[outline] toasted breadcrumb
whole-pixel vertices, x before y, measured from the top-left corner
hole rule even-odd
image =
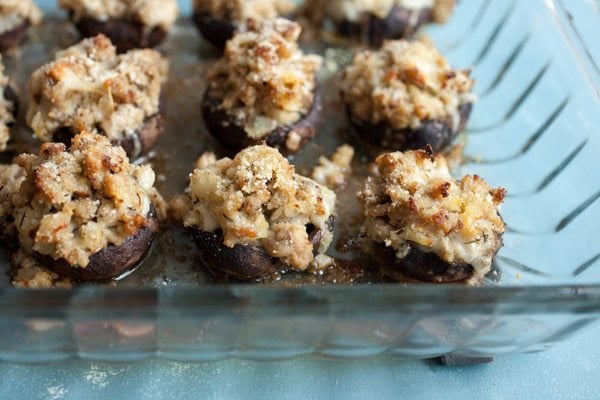
[[[316,80],[315,75],[322,63],[321,57],[314,55],[305,55],[299,47],[297,42],[302,28],[297,23],[281,19],[260,24],[250,20],[246,32],[237,33],[226,45],[224,57],[207,70],[207,80],[210,84],[208,91],[209,98],[220,101],[219,107],[233,117],[238,125],[243,127],[250,138],[258,139],[268,134],[278,127],[294,124],[309,112],[313,105],[315,94]]]
[[[41,67],[32,74],[28,84],[30,100],[26,121],[40,140],[47,142],[53,141],[53,135],[58,129],[67,128],[76,134],[84,130],[104,135],[114,142],[136,135],[147,119],[159,113],[161,86],[166,79],[168,70],[168,63],[158,52],[150,49],[134,50],[117,56],[116,49],[108,38],[101,34],[57,53],[56,60]]]
[[[363,229],[368,238],[394,249],[398,258],[404,258],[412,244],[425,252],[432,252],[449,264],[467,264],[473,266],[476,278],[482,277],[490,271],[493,258],[502,244],[501,236],[505,229],[504,223],[498,212],[499,205],[504,201],[505,189],[492,189],[483,179],[476,175],[468,175],[457,181],[451,177],[445,157],[420,150],[385,154],[376,159],[378,174],[368,179],[363,190],[357,195],[365,219]]]
[[[268,253],[298,270],[305,270],[314,259],[313,246],[308,236],[307,225],[323,231],[323,237],[318,253],[324,254],[332,240],[329,223],[335,208],[335,194],[325,187],[305,177],[295,174],[294,167],[275,149],[263,145],[248,148],[242,151],[233,159],[225,158],[204,169],[196,169],[190,177],[189,195],[192,203],[191,210],[184,216],[183,225],[207,232],[222,231],[224,235],[224,246],[231,247],[238,245],[259,245]]]
[[[357,53],[352,64],[345,69],[341,85],[342,98],[350,110],[353,118],[374,124],[384,122],[397,129],[409,128],[418,129],[424,121],[439,120],[447,121],[457,130],[461,120],[459,110],[459,106],[476,101],[476,96],[471,92],[475,81],[469,77],[470,71],[453,70],[447,61],[433,45],[420,41],[393,40],[385,42],[379,51],[366,50]]]
[[[182,222],[188,213],[192,211],[193,204],[192,200],[188,194],[181,194],[173,197],[169,202],[169,207],[170,215],[172,219],[178,222]]]
[[[70,279],[61,277],[57,274],[49,270],[37,262],[22,249],[18,249],[10,258],[11,267],[14,274],[11,280],[12,285],[18,288],[37,289],[62,288],[71,288],[72,284]]]
[[[117,19],[129,19],[140,23],[149,28],[160,27],[168,31],[175,22],[179,13],[177,0],[59,0],[60,7],[71,12],[75,21],[79,21],[83,18],[92,18],[99,21],[105,21],[112,18]]]
[[[336,150],[329,160],[326,156],[320,156],[319,161],[320,165],[315,167],[311,175],[312,179],[321,184],[325,185],[331,189],[335,189],[346,185],[352,171],[351,166],[352,160],[354,156],[354,149],[351,145],[344,144],[336,149]]]

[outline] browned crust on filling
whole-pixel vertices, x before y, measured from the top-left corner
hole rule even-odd
[[[135,48],[153,48],[162,42],[167,37],[167,32],[161,27],[155,27],[150,29],[140,22],[129,19],[121,19],[111,18],[105,21],[100,21],[87,17],[83,17],[79,20],[73,22],[80,33],[83,37],[93,37],[99,34],[103,34],[110,38],[119,53],[123,53]]]
[[[222,274],[228,279],[240,281],[254,281],[265,278],[275,273],[287,270],[289,267],[279,259],[270,255],[260,246],[250,245],[236,245],[232,247],[228,247],[223,244],[223,235],[221,229],[214,232],[206,232],[196,229],[191,229],[192,235],[200,252],[201,258],[205,267],[217,274]],[[314,254],[317,255],[324,233],[321,229],[315,230],[308,226],[309,241],[313,244]],[[329,230],[333,232],[334,222],[333,215],[327,223]]]
[[[235,118],[219,107],[222,101],[218,99],[210,98],[208,89],[202,104],[203,117],[210,133],[226,148],[233,153],[237,152],[247,147],[263,143],[278,149],[284,155],[295,153],[300,150],[315,137],[322,115],[322,99],[319,90],[315,90],[313,105],[307,114],[291,125],[278,127],[259,139],[253,139],[249,137],[243,127],[236,122]],[[298,141],[294,141],[294,145],[290,147],[290,135],[298,135]]]
[[[165,120],[162,114],[160,113],[148,118],[147,118],[142,127],[133,135],[126,136],[120,140],[112,143],[116,145],[123,147],[130,159],[134,160],[146,154],[155,147],[156,143],[164,131],[165,125]],[[70,147],[71,139],[80,132],[73,132],[69,127],[63,127],[54,132],[53,137],[54,142],[63,143]]]
[[[460,121],[458,129],[454,130],[451,118],[449,117],[444,120],[431,120],[423,121],[420,127],[416,129],[408,128],[396,129],[386,122],[373,123],[362,120],[353,115],[348,106],[346,108],[347,114],[353,128],[363,140],[370,143],[384,148],[389,150],[400,151],[424,149],[428,144],[436,154],[448,147],[460,132],[465,129],[467,123],[472,109],[472,103],[467,103],[459,106]]]
[[[116,278],[137,267],[149,251],[154,240],[158,236],[159,224],[156,214],[153,208],[147,218],[145,226],[138,230],[136,234],[128,239],[122,244],[118,246],[110,244],[103,250],[91,256],[88,264],[85,268],[73,267],[68,262],[63,259],[56,260],[49,256],[34,252],[33,255],[34,259],[46,267],[62,276],[71,278],[77,281],[105,281]]]
[[[21,43],[30,24],[29,20],[24,20],[22,23],[13,29],[0,34],[0,51],[3,52],[17,46],[17,45]]]
[[[412,10],[396,5],[394,6],[386,18],[381,18],[371,13],[367,13],[361,21],[356,22],[345,20],[336,23],[336,28],[340,34],[347,37],[364,38],[371,46],[380,46],[385,39],[392,39],[409,38],[423,25],[433,21],[433,11],[430,7],[416,11]],[[413,13],[418,13],[418,17],[414,20]]]

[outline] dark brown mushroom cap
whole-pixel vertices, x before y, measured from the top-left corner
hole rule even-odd
[[[63,259],[56,260],[49,256],[34,252],[33,256],[38,262],[53,271],[63,276],[68,277],[77,281],[105,281],[117,278],[127,272],[137,267],[149,251],[154,240],[158,236],[159,224],[155,211],[153,207],[148,216],[145,226],[139,229],[135,235],[129,238],[122,244],[118,246],[111,244],[104,249],[90,257],[89,264],[84,268],[71,266],[68,262]]]
[[[103,34],[108,37],[115,46],[120,54],[135,48],[153,48],[162,42],[167,37],[167,32],[161,27],[155,27],[150,29],[142,23],[131,19],[117,18],[110,18],[105,21],[100,21],[86,16],[74,22],[71,12],[71,19],[80,33],[84,37],[94,37],[99,34]]]
[[[146,154],[155,147],[156,143],[164,131],[165,121],[161,113],[159,113],[146,119],[141,128],[135,133],[120,140],[113,142],[113,145],[122,146],[130,159],[134,160]],[[53,134],[53,141],[61,143],[70,146],[72,138],[80,132],[73,132],[69,127],[63,127],[56,130]]]
[[[376,124],[366,121],[360,120],[352,114],[350,107],[346,107],[348,117],[353,128],[363,140],[372,144],[383,147],[389,150],[400,151],[423,149],[430,145],[433,151],[437,153],[445,149],[465,127],[468,121],[472,108],[472,103],[465,103],[459,107],[460,122],[458,130],[454,130],[451,118],[449,117],[444,120],[430,120],[424,121],[418,129],[405,128],[401,129],[393,128],[388,122],[380,122]]]
[[[367,14],[365,18],[355,22],[346,20],[336,22],[336,28],[339,33],[344,36],[365,39],[370,45],[378,47],[387,39],[392,39],[409,38],[423,25],[433,20],[433,10],[430,8],[425,8],[421,10],[412,10],[396,5],[395,4],[386,18],[381,18],[371,13]],[[416,18],[414,16],[415,12],[418,14]]]
[[[232,38],[236,29],[234,25],[231,21],[226,21],[214,18],[209,13],[203,12],[193,12],[193,20],[201,34],[207,41],[217,48],[223,50],[227,41]]]
[[[3,52],[17,46],[18,44],[22,42],[26,32],[30,25],[29,21],[25,20],[23,22],[11,30],[9,30],[0,34],[0,51]]]
[[[436,283],[457,283],[464,282],[474,277],[475,273],[475,269],[472,265],[464,263],[449,263],[443,260],[436,254],[431,252],[427,252],[417,245],[413,243],[409,243],[410,248],[407,254],[402,258],[397,258],[395,250],[380,243],[375,243],[373,253],[377,262],[385,273],[393,277],[394,273],[399,273],[405,276],[417,279],[422,281]],[[498,242],[496,254],[502,246],[503,241],[501,235],[496,235],[494,239]]]
[[[322,115],[322,98],[319,90],[317,88],[314,95],[313,105],[307,114],[301,117],[298,121],[291,125],[283,126],[277,128],[259,139],[253,139],[248,136],[244,128],[237,123],[234,117],[233,117],[219,107],[221,99],[211,98],[208,89],[205,93],[202,105],[202,112],[207,127],[212,136],[222,145],[233,154],[238,152],[244,148],[263,143],[271,147],[277,148],[282,154],[286,155],[294,153],[300,150],[315,137]],[[290,149],[286,146],[286,142],[289,136],[293,132],[301,136],[301,141],[297,149]]]
[[[223,234],[221,230],[213,232],[206,232],[192,228],[191,232],[199,250],[202,261],[207,269],[215,272],[224,274],[227,278],[239,281],[255,281],[269,276],[277,272],[285,270],[289,267],[279,259],[272,256],[259,246],[253,245],[236,245],[231,248],[223,244]],[[313,250],[316,255],[325,232],[311,226],[307,226],[309,239],[313,244]],[[328,229],[333,232],[334,218],[333,215],[328,221]]]

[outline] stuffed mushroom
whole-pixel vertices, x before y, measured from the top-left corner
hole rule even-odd
[[[285,17],[292,13],[296,7],[293,1],[285,0],[194,0],[194,8],[193,19],[200,32],[205,39],[216,47],[222,49],[225,45],[227,41],[233,37],[234,33],[245,25],[246,21],[250,19],[256,22],[272,20],[282,16]]]
[[[455,1],[451,0],[373,0],[369,1],[359,0],[317,0],[324,9],[325,17],[330,19],[338,32],[344,36],[359,39],[374,46],[380,46],[387,39],[410,38],[422,25],[432,22],[442,23],[447,21],[453,10]]]
[[[506,190],[492,188],[478,175],[469,175],[455,181],[450,175],[445,157],[422,150],[383,154],[376,159],[377,174],[369,178],[358,196],[364,218],[363,233],[375,257],[386,273],[392,276],[407,276],[425,281],[440,283],[457,282],[478,282],[491,270],[493,259],[503,244],[502,238],[505,226],[498,209],[504,198]]]
[[[130,163],[123,149],[112,145],[106,137],[90,133],[82,133],[74,137],[69,148],[61,143],[43,143],[39,155],[23,154],[17,158],[17,163],[23,170],[23,179],[18,189],[11,197],[12,209],[11,213],[20,248],[32,259],[46,268],[61,276],[80,281],[103,281],[116,278],[130,271],[143,260],[158,232],[159,225],[157,215],[151,200],[154,195],[154,173],[149,166],[136,166]]]
[[[64,9],[68,11],[71,19],[83,37],[93,37],[99,34],[103,34],[110,38],[120,53],[136,48],[149,48],[154,47],[164,40],[178,17],[178,9],[177,0],[106,0],[102,1],[96,0],[60,0],[59,4]]]
[[[297,42],[301,29],[298,24],[284,19],[280,19],[262,24],[249,23],[248,31],[236,34],[227,44],[224,56],[207,71],[208,88],[205,94],[202,107],[204,119],[211,134],[225,147],[233,153],[246,147],[263,143],[276,148],[286,154],[297,152],[315,136],[322,112],[321,99],[317,88],[316,73],[322,63],[321,57],[314,55],[305,55],[298,46]]]
[[[183,218],[183,225],[191,231],[206,267],[233,280],[248,281],[260,279],[279,271],[305,271],[310,268],[318,268],[317,258],[326,252],[332,240],[336,197],[332,191],[308,178],[296,174],[293,166],[275,149],[264,145],[248,147],[232,159],[224,158],[211,165],[197,169],[190,175],[190,184],[186,195],[187,203]]]
[[[27,30],[30,26],[39,24],[42,19],[42,13],[33,0],[5,0],[0,3],[0,51],[3,52],[18,45],[23,39]]]
[[[28,86],[30,100],[26,120],[38,138],[44,142],[61,142],[68,145],[73,136],[84,130],[106,136],[114,144],[122,146],[133,160],[152,149],[164,129],[164,118],[161,111],[161,86],[167,79],[168,63],[158,52],[149,49],[135,50],[119,55],[110,40],[106,36],[100,35],[83,41],[76,45],[58,53],[55,60],[41,67],[32,74]]]
[[[341,85],[341,94],[351,125],[363,140],[382,147],[387,150],[401,150],[421,149],[428,145],[436,152],[445,150],[465,127],[471,112],[476,97],[472,92],[474,82],[468,70],[454,70],[434,46],[425,42],[399,40],[385,42],[381,49],[376,51],[365,50],[356,54],[352,64],[344,70]]]

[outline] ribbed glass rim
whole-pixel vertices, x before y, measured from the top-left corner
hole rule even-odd
[[[72,289],[44,289],[35,291],[10,288],[0,290],[0,306],[3,317],[13,316],[53,318],[71,313],[78,314],[82,312],[89,316],[110,313],[110,317],[130,317],[143,318],[148,316],[144,311],[175,310],[178,317],[208,310],[229,309],[268,309],[271,314],[284,311],[293,315],[304,314],[313,314],[318,310],[352,310],[357,314],[375,309],[379,313],[393,314],[414,313],[422,309],[429,314],[438,310],[442,313],[497,314],[529,314],[537,312],[546,314],[565,313],[600,314],[600,285],[497,287],[466,287],[458,285],[437,286],[421,284],[407,286],[399,284],[386,284],[345,286],[327,285],[323,286],[289,287],[258,286],[234,284],[201,287],[139,288],[80,287]]]

